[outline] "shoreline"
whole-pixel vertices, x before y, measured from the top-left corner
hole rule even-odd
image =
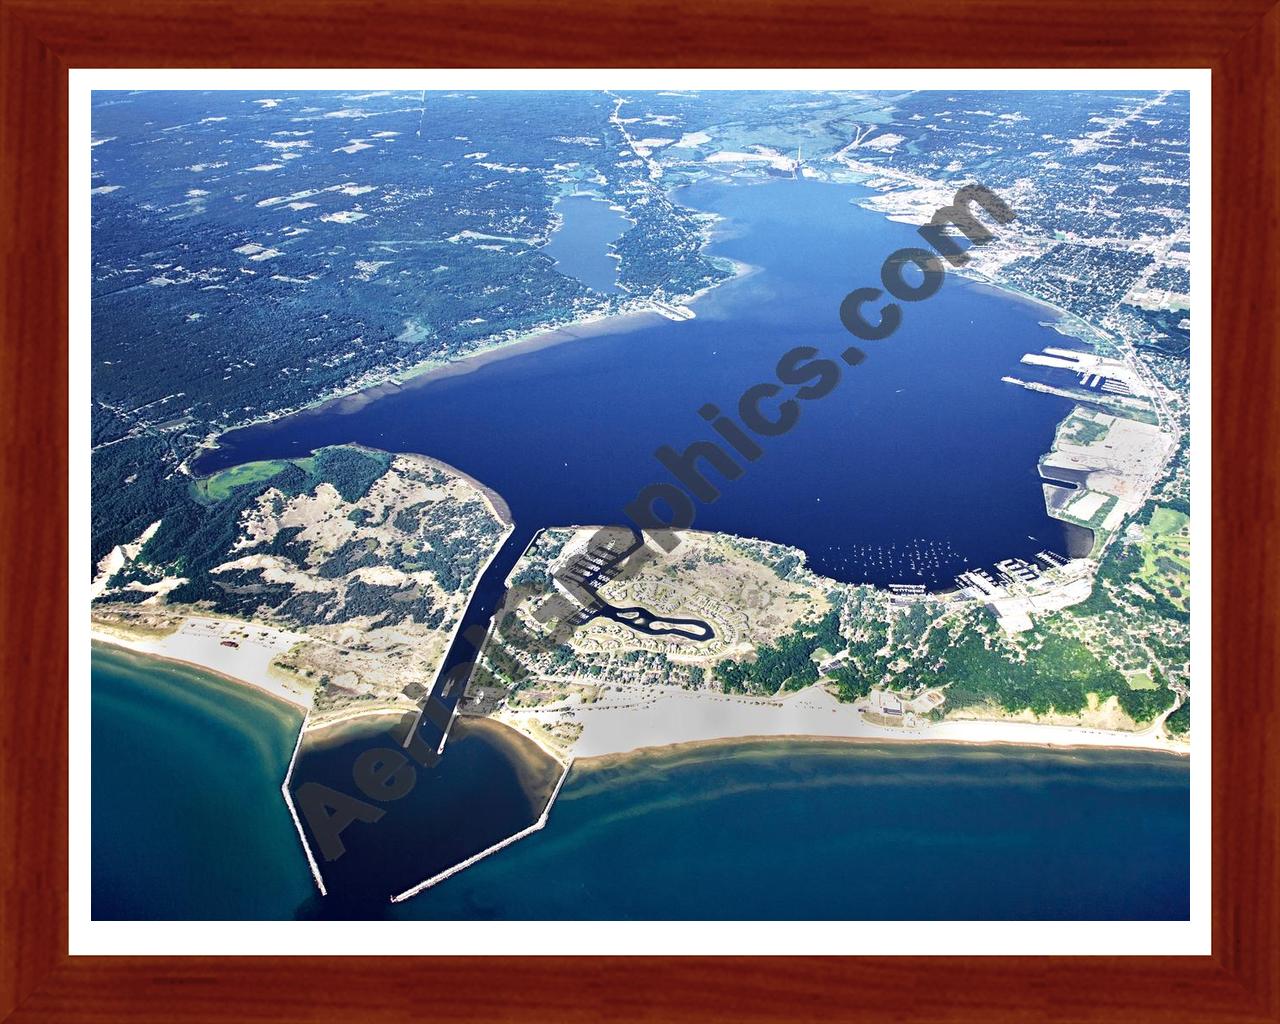
[[[196,670],[228,683],[248,688],[279,703],[301,712],[306,716],[311,706],[281,687],[273,688],[242,677],[232,675],[206,664],[161,653],[146,648],[140,644],[136,646],[121,638],[92,629],[90,639],[92,645],[140,657]]]
[[[461,479],[476,489],[487,503],[494,515],[506,529],[502,543],[514,532],[515,522],[509,506],[504,498],[495,490],[464,471],[432,456],[419,453],[391,453],[394,458],[404,457],[423,460],[437,470]]]
[[[419,387],[431,382],[472,373],[491,363],[563,344],[637,329],[646,318],[670,319],[660,312],[652,300],[639,300],[635,308],[598,311],[557,324],[544,325],[507,338],[500,338],[450,362],[430,359],[399,370],[389,372],[372,382],[354,384],[303,404],[233,424],[208,434],[184,461],[180,469],[196,480],[209,475],[196,473],[191,467],[204,456],[220,449],[219,438],[252,427],[266,426],[292,416],[328,413],[351,414],[381,398],[407,388]],[[685,298],[681,304],[687,305],[697,301],[717,288],[752,275],[758,269],[736,260],[728,260],[733,266],[733,274]]]
[[[657,313],[651,309],[615,312],[597,312],[559,324],[541,326],[506,339],[497,339],[458,359],[442,362],[437,359],[430,359],[399,369],[391,369],[375,373],[372,380],[358,381],[300,404],[225,426],[208,434],[182,463],[180,469],[197,480],[209,475],[197,473],[190,467],[207,454],[221,449],[218,439],[238,431],[271,424],[290,417],[332,412],[351,413],[376,400],[398,391],[431,380],[466,374],[515,351],[531,351],[575,338],[571,337],[555,339],[555,335],[572,330],[591,327],[611,320]]]
[[[671,757],[723,748],[742,747],[764,747],[775,744],[843,745],[869,747],[896,746],[906,751],[935,747],[980,751],[997,750],[1019,750],[1031,752],[1073,754],[1087,749],[1108,753],[1123,753],[1165,755],[1180,759],[1189,756],[1189,749],[1140,746],[1089,744],[1072,745],[1008,740],[987,741],[922,737],[893,737],[780,733],[715,737],[639,747],[629,750],[574,756],[573,763],[589,769],[622,765],[633,759]]]
[[[384,706],[353,710],[348,714],[340,714],[332,718],[315,722],[309,719],[301,731],[315,742],[324,744],[340,742],[350,735],[361,731],[361,727],[370,725],[379,718],[401,719],[405,716],[414,714],[419,710],[415,704],[397,707]]]
[[[1189,745],[1144,733],[998,719],[949,719],[915,730],[876,727],[863,723],[841,723],[842,729],[832,736],[892,742],[947,742],[977,744],[1010,744],[1065,748],[1091,746],[1118,749],[1148,749],[1179,753],[1189,752]],[[536,328],[519,336],[495,339],[490,345],[451,363],[425,362],[351,394],[318,400],[307,411],[347,413],[401,388],[473,372],[490,363],[572,341],[633,330],[648,316],[662,315],[646,301],[647,308],[595,312],[573,321]],[[604,723],[585,712],[579,719],[587,728],[571,756],[590,758],[634,750],[735,737],[827,736],[822,724],[781,733],[774,722],[759,730],[744,722],[723,733],[715,728],[704,735],[688,736],[680,727],[661,735],[641,727],[644,737],[635,743],[623,736],[601,741],[609,748],[596,751],[590,727]],[[1058,333],[1092,349],[1109,336],[1071,312],[994,277],[972,273],[957,275],[969,286],[990,291],[1007,301],[1027,304],[1056,324]],[[340,715],[314,726],[315,731],[338,728],[377,717],[404,713],[389,706]],[[701,290],[683,302],[693,303],[709,293],[742,280],[759,269],[724,256],[711,257],[731,265],[732,275]],[[548,753],[558,757],[535,736],[509,725]],[[713,228],[704,235],[703,252],[719,240]],[[745,699],[734,716],[755,714],[755,709]],[[894,221],[894,214],[857,204],[869,212]],[[263,419],[268,423],[296,413],[286,411]],[[496,550],[481,570],[481,577],[496,556]],[[933,595],[956,592],[953,586]],[[1069,554],[1075,558],[1090,558],[1089,554]],[[457,633],[456,627],[447,649],[451,649]],[[1057,519],[1046,504],[1046,516]],[[1058,519],[1067,530],[1072,524]],[[509,532],[498,549],[509,540]]]
[[[843,714],[842,731],[801,731],[790,727],[783,705],[810,694],[802,690],[781,699],[735,697],[703,691],[678,691],[689,699],[729,704],[720,719],[728,728],[694,730],[679,738],[653,734],[653,722],[633,735],[591,732],[590,722],[566,759],[590,767],[634,757],[676,753],[681,750],[740,744],[760,745],[778,742],[825,742],[927,746],[998,747],[1072,751],[1087,749],[1160,753],[1182,758],[1190,755],[1190,741],[1164,738],[1150,729],[1134,732],[1070,725],[981,718],[949,719],[912,729],[875,726],[863,721],[852,704],[841,704],[828,695],[800,710]],[[91,642],[107,648],[204,672],[228,683],[246,687],[308,715],[309,706],[284,693],[202,663],[134,646],[94,629]],[[380,718],[402,719],[416,710],[411,707],[377,707],[313,724],[306,717],[299,727],[299,743],[307,738],[326,744],[343,742],[348,735]],[[567,760],[512,723],[492,716],[465,716],[470,726],[508,732],[563,765]],[[766,715],[781,720],[754,728],[743,720],[742,715]],[[636,715],[621,709],[605,709],[599,714],[616,714],[635,723]]]
[[[209,433],[180,464],[178,470],[195,479],[202,478],[190,468],[206,454],[219,450],[219,438],[243,429],[267,425],[292,416],[332,411],[341,413],[354,412],[368,404],[404,388],[474,372],[489,363],[564,343],[632,330],[640,325],[634,322],[650,316],[666,319],[658,304],[688,307],[722,287],[755,275],[760,268],[731,257],[708,255],[708,259],[728,264],[731,274],[688,295],[669,300],[633,297],[623,300],[625,308],[598,310],[568,319],[562,323],[549,323],[510,335],[499,335],[482,341],[476,350],[456,359],[430,358],[397,370],[371,371],[369,380],[358,381],[304,403],[228,425]],[[712,235],[704,236],[702,251],[715,239]]]
[[[1050,749],[1146,750],[1184,756],[1190,753],[1190,740],[1165,738],[1162,718],[1138,731],[1109,730],[1100,724],[1055,724],[1003,718],[951,718],[907,728],[875,725],[866,721],[853,703],[842,703],[818,684],[780,698],[751,698],[657,686],[620,699],[628,703],[586,705],[572,710],[572,720],[583,724],[583,733],[571,751],[575,760],[587,760],[696,743],[800,738],[902,744],[948,743],[974,746],[1011,745]],[[564,708],[554,706],[542,712],[524,711],[525,717],[563,721]]]

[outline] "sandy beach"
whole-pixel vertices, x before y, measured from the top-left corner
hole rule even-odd
[[[431,359],[395,372],[380,374],[373,380],[364,380],[321,396],[309,402],[275,411],[271,414],[247,418],[230,427],[207,436],[183,464],[182,471],[190,473],[190,466],[201,454],[219,448],[218,439],[222,434],[302,414],[352,414],[380,398],[404,388],[411,388],[444,378],[471,373],[490,363],[556,345],[630,330],[662,320],[662,315],[651,305],[629,310],[592,313],[562,324],[538,327],[517,336],[500,336],[481,344],[470,354],[449,362]],[[688,300],[693,301],[710,288]]]
[[[998,743],[1052,747],[1094,747],[1155,750],[1184,754],[1189,752],[1189,742],[1166,739],[1158,729],[1130,732],[1006,720],[965,720],[923,724],[913,729],[876,726],[865,721],[861,714],[816,686],[779,698],[750,698],[657,686],[647,689],[643,695],[610,696],[596,704],[571,708],[572,719],[583,724],[583,733],[573,752],[576,759],[605,756],[651,747],[736,738],[783,737],[840,738],[904,742]],[[532,714],[547,721],[563,720],[564,708],[512,715],[518,719]]]
[[[880,726],[867,722],[851,704],[842,704],[818,685],[781,697],[748,697],[654,685],[639,692],[611,694],[592,705],[553,705],[535,709],[508,709],[493,726],[510,728],[561,761],[564,755],[546,748],[526,725],[531,718],[545,725],[574,720],[584,728],[571,753],[575,759],[611,756],[648,748],[748,738],[838,738],[867,741],[1026,745],[1059,748],[1083,747],[1152,750],[1184,755],[1190,752],[1189,741],[1168,738],[1155,725],[1136,732],[1011,720],[946,720],[910,728]],[[234,620],[191,615],[174,632],[154,638],[94,622],[91,632],[93,641],[198,668],[257,689],[309,712],[312,696],[299,682],[271,669],[272,660],[306,637],[276,628]],[[320,742],[339,742],[353,729],[376,728],[376,718],[395,719],[413,708],[384,706],[354,708],[303,729],[311,734],[326,734]],[[223,645],[227,639],[239,644],[236,648]]]
[[[91,626],[92,641],[191,666],[255,688],[307,711],[312,707],[312,692],[299,681],[270,668],[276,658],[307,638],[300,634],[240,620],[188,615],[174,632],[159,636],[146,635],[96,621]]]

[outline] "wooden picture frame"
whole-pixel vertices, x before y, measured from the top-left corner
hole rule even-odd
[[[605,1020],[1256,1021],[1280,1021],[1280,895],[1277,891],[1278,785],[1276,505],[1280,407],[1276,400],[1279,275],[1269,256],[1280,212],[1280,7],[1249,0],[983,2],[856,4],[746,0],[733,6],[515,1],[464,5],[279,0],[265,7],[237,0],[175,4],[146,0],[0,0],[0,49],[4,63],[0,184],[4,341],[0,351],[4,426],[0,640],[3,889],[0,893],[0,1019],[8,1021],[358,1021],[540,1019],[560,1022]],[[67,590],[68,69],[79,67],[434,67],[475,66],[653,67],[1211,67],[1213,130],[1213,525],[1218,546],[1213,567],[1213,955],[1183,958],[796,958],[761,964],[738,958],[512,958],[74,957],[68,955]]]

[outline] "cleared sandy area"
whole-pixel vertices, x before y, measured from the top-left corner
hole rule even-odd
[[[1166,739],[1155,729],[1133,732],[1011,721],[949,721],[906,728],[876,726],[864,720],[861,714],[816,686],[780,698],[751,698],[654,686],[643,694],[572,709],[573,719],[583,724],[583,734],[573,750],[575,758],[601,756],[657,746],[731,738],[796,736],[856,738],[880,741],[994,743],[1059,747],[1097,747],[1145,749],[1187,753],[1190,744]],[[556,712],[540,708],[536,715],[554,720]]]
[[[149,635],[96,621],[91,626],[91,640],[148,655],[192,665],[249,685],[303,709],[311,709],[312,693],[298,681],[272,669],[272,662],[295,645],[308,639],[304,635],[245,621],[191,615],[184,618],[176,630],[164,635]]]
[[[1068,514],[1083,522],[1089,522],[1107,500],[1108,495],[1095,491],[1086,491],[1083,495],[1075,500],[1066,510]]]

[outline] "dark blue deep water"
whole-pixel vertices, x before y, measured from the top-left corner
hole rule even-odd
[[[546,525],[626,523],[623,508],[648,484],[673,481],[653,453],[664,444],[681,451],[693,441],[717,437],[697,411],[709,402],[731,413],[748,386],[775,380],[775,366],[784,352],[804,344],[835,360],[853,340],[837,318],[841,298],[854,287],[878,283],[882,260],[897,248],[921,244],[915,231],[851,204],[865,189],[789,180],[750,187],[700,184],[679,191],[682,204],[726,217],[711,251],[760,268],[757,272],[711,292],[696,303],[697,320],[674,322],[653,316],[622,332],[599,334],[486,363],[468,373],[420,380],[372,401],[342,402],[226,435],[195,467],[201,474],[246,461],[299,455],[321,445],[354,442],[394,451],[419,451],[456,466],[498,491],[510,505],[519,530],[509,545],[516,556],[534,530]],[[694,526],[789,543],[806,551],[815,570],[847,581],[914,582],[945,588],[965,568],[1069,546],[1062,525],[1046,516],[1037,467],[1070,403],[1000,382],[1003,375],[1018,372],[1020,356],[1065,339],[1039,322],[1053,318],[1046,308],[951,276],[937,296],[904,307],[902,327],[887,341],[862,343],[867,361],[844,372],[834,392],[802,404],[800,419],[788,435],[760,440],[764,454],[733,481],[707,471],[720,500],[697,505]]]
[[[1160,755],[775,742],[648,754],[574,768],[544,830],[395,909],[382,904],[371,914],[423,918],[1186,918],[1188,904],[1188,762]],[[852,204],[860,188],[780,180],[753,188],[701,184],[680,191],[679,202],[724,217],[712,251],[758,269],[698,300],[693,322],[658,319],[487,362],[466,373],[426,378],[376,399],[341,402],[229,435],[196,466],[199,472],[344,442],[430,454],[497,489],[511,506],[518,530],[480,588],[467,619],[487,618],[511,561],[542,525],[623,522],[622,508],[647,484],[671,481],[654,450],[715,437],[697,411],[708,402],[730,412],[750,385],[774,380],[778,357],[803,344],[833,359],[852,342],[836,312],[851,288],[877,283],[882,259],[919,236]],[[1070,403],[1001,383],[1026,351],[1070,343],[1041,324],[1052,312],[951,276],[938,296],[904,308],[904,326],[888,341],[860,343],[868,355],[828,396],[802,403],[799,423],[785,436],[760,440],[765,453],[734,481],[710,477],[723,496],[698,508],[694,526],[766,538],[803,548],[818,571],[849,581],[948,583],[963,568],[1070,546],[1061,526],[1046,517],[1036,466]],[[108,917],[332,916],[317,900],[277,789],[298,727],[293,715],[221,692],[214,680],[94,654],[94,911]],[[514,753],[485,750],[480,736],[466,762],[516,779]],[[584,256],[600,260],[607,239],[587,230]],[[423,828],[439,832],[442,819],[426,815]]]
[[[393,916],[414,918],[890,920],[1187,919],[1189,912],[1188,760],[1170,755],[1098,751],[1063,753],[1008,747],[983,750],[932,745],[909,748],[823,741],[772,741],[712,745],[633,755],[575,766],[545,829],[394,909]]]
[[[346,884],[339,904],[317,897],[279,790],[299,723],[299,714],[267,698],[200,672],[106,649],[94,649],[93,915],[100,919],[277,919],[354,916],[410,918],[603,919],[1186,919],[1189,903],[1188,760],[1167,755],[1089,750],[1067,753],[1013,747],[883,746],[825,741],[715,744],[576,764],[552,810],[549,826],[403,904],[391,906],[376,891],[378,878],[393,887],[405,882],[354,858],[327,868],[332,888],[343,873],[363,869],[366,885]],[[522,798],[506,784],[515,749],[495,740],[459,736],[444,764],[473,775],[472,807],[422,808],[420,834],[399,836],[408,870],[413,850],[428,847],[454,823],[504,814]]]

